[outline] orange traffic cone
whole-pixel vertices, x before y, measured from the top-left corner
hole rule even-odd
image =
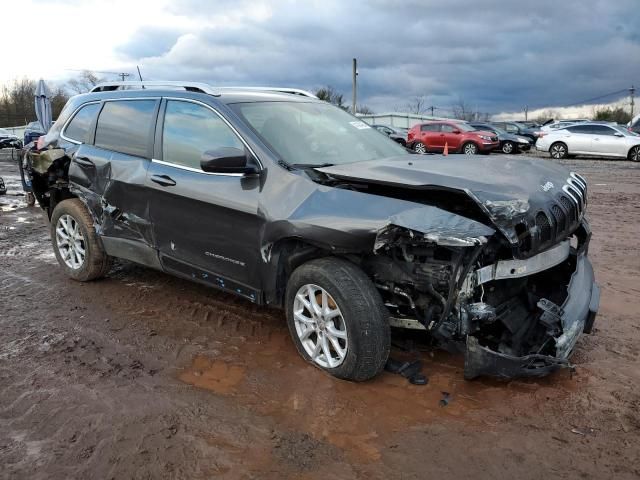
[[[448,144],[449,143],[445,142],[444,151],[443,150],[443,155],[446,156],[448,155]]]

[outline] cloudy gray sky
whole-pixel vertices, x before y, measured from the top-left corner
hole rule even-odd
[[[351,97],[351,58],[359,59],[359,100],[377,111],[395,110],[417,96],[425,96],[427,104],[450,109],[460,98],[478,110],[492,113],[521,110],[524,105],[534,108],[562,106],[627,88],[634,82],[640,88],[640,0],[538,0],[534,1],[498,0],[401,1],[397,0],[342,1],[248,0],[109,0],[6,0],[12,18],[22,18],[31,11],[29,22],[21,21],[0,31],[1,45],[13,45],[18,56],[14,65],[2,67],[0,82],[25,75],[61,80],[75,73],[70,68],[134,72],[136,63],[148,79],[189,79],[224,85],[287,85],[310,89],[329,84]],[[38,62],[23,55],[26,50],[41,51]],[[26,24],[32,22],[29,35],[25,35]],[[603,100],[615,100],[615,95]]]

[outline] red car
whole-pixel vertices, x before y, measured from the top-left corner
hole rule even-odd
[[[464,153],[470,155],[481,153],[488,153],[500,146],[498,138],[494,132],[476,130],[467,123],[451,121],[432,121],[413,126],[408,132],[407,147],[411,148],[418,153],[437,152],[443,152],[446,143],[450,152]]]

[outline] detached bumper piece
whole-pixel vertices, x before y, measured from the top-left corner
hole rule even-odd
[[[546,301],[539,306],[545,311],[544,315],[558,315],[562,325],[562,334],[555,338],[556,344],[556,356],[533,354],[517,357],[497,352],[481,345],[476,337],[467,336],[464,373],[465,379],[472,379],[482,376],[489,376],[505,378],[524,377],[541,377],[561,368],[571,367],[569,358],[581,333],[591,333],[599,305],[600,291],[595,281],[592,265],[586,255],[582,254],[577,257],[576,269],[569,284],[567,298],[561,307]]]

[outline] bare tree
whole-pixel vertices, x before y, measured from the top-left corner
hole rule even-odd
[[[459,98],[456,104],[452,108],[454,118],[467,121],[473,121],[475,118],[475,113],[468,103],[463,99]]]
[[[66,85],[68,89],[72,91],[73,93],[78,94],[89,92],[93,87],[103,80],[93,72],[89,70],[85,70],[76,78],[72,79],[68,81]]]
[[[338,92],[333,86],[327,85],[316,90],[314,93],[319,99],[327,102],[337,106],[345,110],[349,109],[344,103],[344,98],[343,94]]]
[[[34,94],[36,86],[36,81],[26,78],[14,80],[12,84],[4,86],[0,95],[0,125],[5,126],[10,126],[23,125],[35,119]]]
[[[360,105],[356,107],[356,112],[361,114],[368,115],[374,114],[374,111],[367,106],[365,105]]]
[[[426,100],[424,96],[415,96],[411,101],[406,104],[406,110],[410,113],[420,115],[425,113],[427,109],[426,106]]]

